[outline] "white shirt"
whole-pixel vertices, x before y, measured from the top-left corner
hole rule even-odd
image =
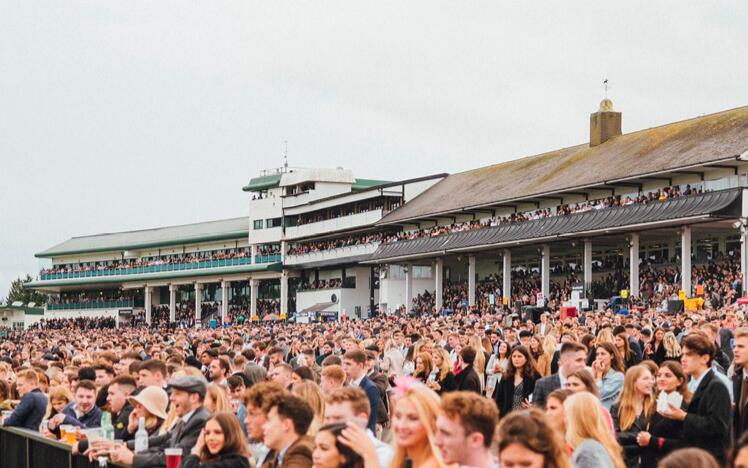
[[[698,378],[694,378],[692,377],[688,385],[689,390],[694,394],[696,390],[705,376],[711,369],[712,368],[707,368]]]
[[[182,421],[186,424],[195,412],[197,410],[192,410],[185,415],[181,417]]]
[[[394,448],[378,439],[374,435],[371,430],[367,429],[367,433],[369,437],[375,445],[379,466],[383,468],[385,467],[389,467],[394,456]]]

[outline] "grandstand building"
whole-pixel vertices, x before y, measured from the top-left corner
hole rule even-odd
[[[312,169],[283,167],[254,178],[242,189],[249,194],[249,216],[194,224],[72,238],[35,255],[40,258],[50,259],[53,267],[41,271],[38,279],[26,286],[53,295],[44,317],[106,316],[129,320],[139,318],[150,323],[156,318],[190,325],[212,319],[217,321],[257,318],[285,318],[289,312],[304,311],[300,316],[323,313],[336,320],[343,315],[365,317],[379,304],[378,275],[374,266],[359,266],[359,261],[370,256],[379,244],[373,237],[376,223],[384,216],[441,179],[445,174],[397,182],[357,179],[346,169]],[[337,240],[340,247],[321,251],[307,246]],[[368,239],[366,244],[340,242],[341,236]],[[33,323],[42,317],[35,315],[26,320]]]
[[[356,318],[377,311],[438,311],[463,307],[495,307],[541,303],[591,305],[593,300],[606,301],[624,289],[625,295],[646,300],[655,288],[647,274],[657,268],[670,268],[680,298],[707,294],[693,271],[711,261],[735,262],[742,273],[746,267],[748,231],[748,106],[625,134],[621,130],[622,116],[607,98],[590,117],[590,141],[584,144],[451,175],[442,174],[395,182],[355,179],[349,170],[283,168],[254,177],[244,189],[250,196],[248,217],[139,231],[73,238],[36,255],[51,259],[53,267],[28,286],[56,295],[44,315],[139,314],[150,323],[156,314],[167,314],[170,321],[236,318],[237,314],[269,319],[295,312],[298,320],[310,319],[313,313]],[[744,295],[739,277],[736,284]]]

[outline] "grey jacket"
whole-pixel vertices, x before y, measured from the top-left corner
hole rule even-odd
[[[604,446],[594,439],[588,439],[577,446],[572,455],[572,466],[576,468],[616,468]]]

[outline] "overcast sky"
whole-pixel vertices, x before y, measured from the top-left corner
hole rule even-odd
[[[136,229],[247,215],[247,196],[240,188],[263,168],[279,167],[285,139],[291,166],[350,167],[357,177],[391,179],[465,170],[588,141],[589,115],[603,98],[602,79],[609,78],[615,109],[623,112],[624,133],[748,104],[748,2],[660,1],[599,2],[398,1],[144,1],[0,0],[0,297],[4,296],[12,279],[24,273],[36,274],[41,263],[32,255],[72,236]]]

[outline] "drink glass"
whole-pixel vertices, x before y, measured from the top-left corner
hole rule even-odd
[[[76,443],[76,435],[75,426],[71,425],[60,425],[61,440],[71,445]]]
[[[166,456],[166,468],[178,468],[181,462],[182,454],[183,451],[182,448],[166,448],[164,452]]]

